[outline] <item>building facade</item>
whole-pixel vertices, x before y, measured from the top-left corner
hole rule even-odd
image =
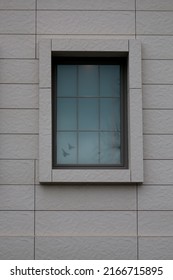
[[[97,0],[93,1],[77,0],[13,0],[0,0],[0,170],[0,259],[142,259],[173,259],[173,93],[173,0]],[[134,90],[135,99],[131,97],[129,112],[133,117],[130,121],[129,162],[131,162],[130,175],[112,170],[110,174],[94,170],[75,177],[70,169],[65,173],[46,172],[50,167],[49,157],[52,150],[47,140],[41,141],[51,130],[51,84],[51,53],[56,52],[69,52],[72,56],[74,51],[79,53],[90,52],[100,53],[115,52],[121,56],[125,51],[127,57],[131,57],[130,65],[135,66],[128,70],[127,82],[133,84],[130,89]],[[137,101],[142,91],[142,105]],[[141,107],[142,114],[133,114]],[[142,139],[138,140],[141,131]],[[137,152],[132,148],[136,145]],[[142,116],[142,122],[138,122]]]

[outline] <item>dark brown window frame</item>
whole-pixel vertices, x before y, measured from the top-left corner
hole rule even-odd
[[[127,57],[122,57],[110,56],[104,56],[93,53],[87,53],[87,57],[84,53],[53,53],[52,58],[52,165],[53,169],[81,169],[85,168],[90,169],[90,168],[103,169],[124,169],[128,168],[128,120],[127,115],[128,117],[127,94]],[[56,147],[57,137],[56,129],[57,123],[57,119],[56,96],[57,92],[56,83],[56,69],[58,64],[87,65],[85,64],[96,65],[120,65],[121,69],[121,90],[120,94],[121,102],[120,101],[121,107],[120,116],[121,132],[122,130],[121,137],[121,150],[122,164],[114,165],[116,164],[60,164],[62,165],[56,163],[57,159],[56,160],[57,151]]]

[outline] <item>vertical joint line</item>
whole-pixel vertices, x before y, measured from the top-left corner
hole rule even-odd
[[[35,0],[35,60],[37,57],[37,0]]]
[[[136,0],[135,1],[135,40],[136,38]]]
[[[137,260],[139,260],[139,239],[138,224],[138,184],[136,184],[136,223],[137,237]]]
[[[35,239],[36,231],[35,230],[36,226],[35,222],[36,224],[36,160],[34,160],[34,261],[35,259]]]

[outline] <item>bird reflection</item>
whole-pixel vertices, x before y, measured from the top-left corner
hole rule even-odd
[[[70,144],[68,144],[69,151],[70,150],[76,148]]]
[[[66,150],[62,148],[61,151],[62,149],[62,153],[64,157],[66,157],[70,155],[70,153],[66,151]],[[74,146],[69,143],[68,144],[68,150],[76,149],[75,148],[75,146]]]
[[[65,151],[66,150],[62,149],[63,156],[65,157],[71,155]]]

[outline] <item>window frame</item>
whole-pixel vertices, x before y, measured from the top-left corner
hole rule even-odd
[[[52,165],[54,169],[69,168],[75,169],[84,168],[92,169],[93,168],[102,169],[106,168],[119,169],[128,168],[128,143],[127,108],[127,57],[102,57],[95,57],[94,54],[90,53],[90,56],[84,57],[83,54],[78,53],[78,56],[74,55],[72,58],[71,54],[66,53],[66,57],[52,53],[52,102],[53,100],[52,107],[52,119],[53,125],[52,129],[53,133],[52,140]],[[90,65],[120,65],[120,73],[121,77],[120,84],[120,116],[121,122],[120,120],[121,130],[121,164],[86,164],[58,164],[56,158],[57,160],[57,150],[56,146],[57,140],[57,129],[56,131],[57,123],[57,66],[61,64],[62,65],[86,65],[87,62]]]
[[[39,43],[39,179],[40,183],[55,183],[59,184],[80,183],[100,183],[139,183],[143,182],[143,141],[142,118],[142,94],[141,71],[141,45],[139,40],[133,39],[128,40],[110,39],[42,39]],[[54,54],[62,56],[80,54],[86,56],[86,57],[92,53],[95,57],[117,57],[125,56],[128,58],[127,77],[127,95],[128,143],[128,165],[125,169],[111,168],[105,168],[101,169],[95,168],[80,168],[76,169],[68,168],[56,169],[52,167],[52,73],[51,69],[52,61],[52,55]]]

